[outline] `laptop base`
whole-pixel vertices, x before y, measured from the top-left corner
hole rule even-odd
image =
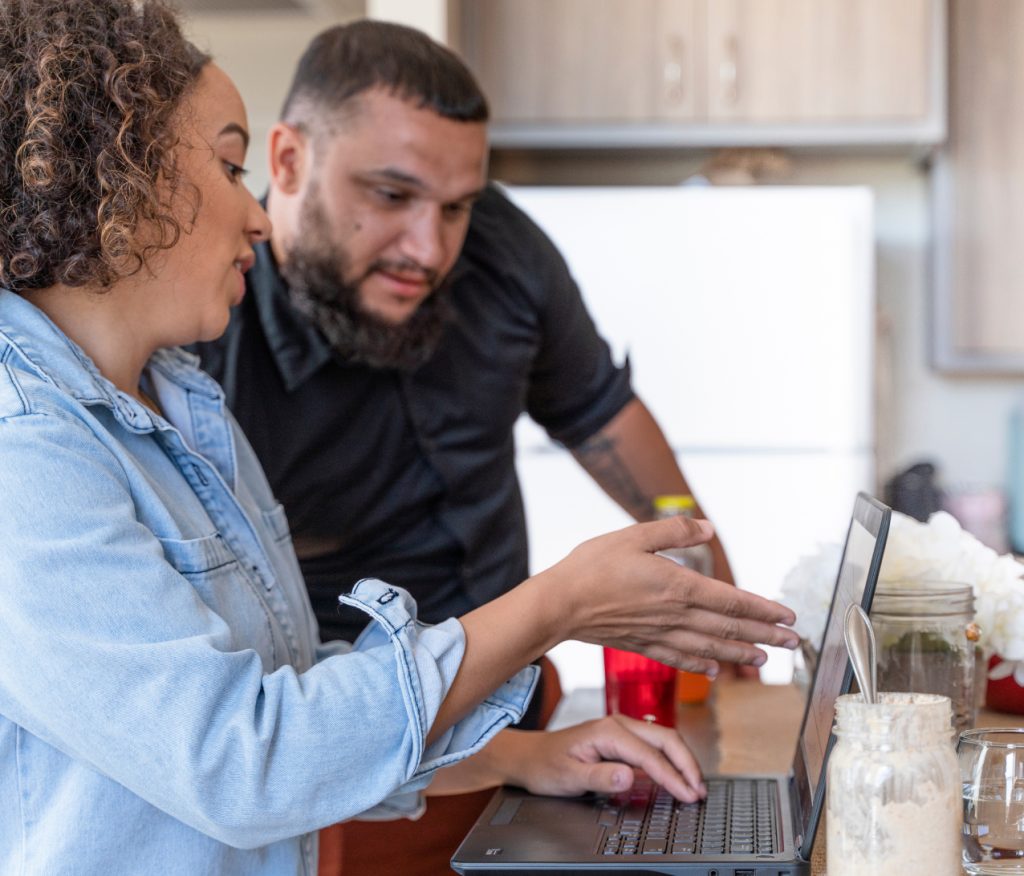
[[[798,843],[792,832],[793,818],[788,777],[782,776],[706,776],[709,787],[717,782],[772,781],[779,785],[775,826],[778,833],[776,853],[743,855],[728,849],[719,854],[702,854],[699,849],[683,854],[673,854],[669,843],[664,853],[644,854],[648,831],[646,827],[637,838],[634,852],[605,854],[611,844],[621,847],[624,835],[628,843],[631,814],[622,800],[601,795],[589,795],[573,799],[541,797],[519,789],[500,788],[481,815],[478,822],[452,858],[452,866],[458,873],[517,874],[593,874],[597,873],[670,874],[698,876],[810,876],[810,865],[798,858]]]

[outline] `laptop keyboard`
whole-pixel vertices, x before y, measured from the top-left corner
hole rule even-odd
[[[629,792],[609,798],[598,820],[609,829],[598,853],[605,855],[673,855],[772,854],[778,850],[778,817],[779,803],[777,781],[770,779],[715,779],[706,782],[708,794],[705,800],[689,804],[677,801],[666,791],[642,774]]]

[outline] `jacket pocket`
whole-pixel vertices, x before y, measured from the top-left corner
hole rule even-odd
[[[215,533],[211,535],[192,539],[159,538],[166,558],[181,574],[188,575],[207,573],[232,564],[237,564],[237,559],[228,547],[221,535]]]
[[[223,645],[224,650],[255,649],[260,655],[266,672],[276,668],[278,651],[274,635],[275,626],[271,612],[258,585],[244,572],[240,563],[219,533],[194,539],[159,538],[165,555],[170,564],[189,582],[205,605],[226,623],[228,636]]]

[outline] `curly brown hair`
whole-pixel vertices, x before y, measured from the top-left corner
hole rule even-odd
[[[157,0],[0,0],[0,286],[22,292],[58,284],[104,288],[140,270],[154,252],[173,246],[182,231],[172,204],[183,183],[176,169],[173,151],[179,133],[170,120],[209,59],[183,37],[174,10]]]

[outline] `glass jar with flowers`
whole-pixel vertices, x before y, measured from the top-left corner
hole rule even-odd
[[[874,620],[892,629],[880,646],[880,665],[888,662],[899,672],[915,661],[919,671],[913,678],[885,680],[885,668],[881,670],[880,689],[895,689],[891,685],[925,684],[924,677],[949,686],[949,690],[927,691],[965,698],[971,661],[975,668],[975,688],[978,694],[984,689],[985,659],[992,655],[988,681],[988,707],[1024,712],[1024,566],[1011,555],[999,555],[965,530],[947,512],[935,512],[925,524],[897,512],[893,513],[876,596]],[[781,599],[805,619],[798,632],[810,642],[820,642],[827,613],[827,601],[839,563],[838,548],[826,544],[815,556],[803,558],[786,578]],[[944,671],[940,665],[955,658],[957,671]],[[969,718],[973,704],[966,702],[961,711]],[[970,604],[973,595],[973,619]]]

